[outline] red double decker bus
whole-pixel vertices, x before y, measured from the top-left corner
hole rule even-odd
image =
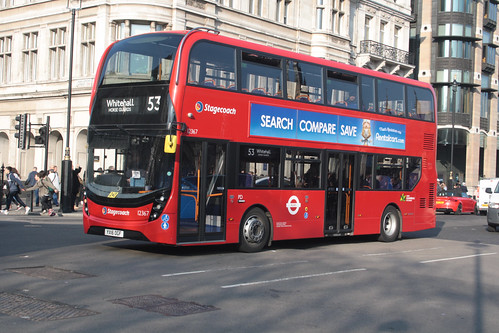
[[[84,229],[85,233],[179,245],[236,243],[243,252],[259,251],[272,241],[333,236],[378,234],[381,241],[394,241],[406,232],[435,227],[436,159],[435,95],[430,85],[412,80],[221,36],[214,30],[199,28],[189,31],[151,33],[132,37],[113,43],[103,55],[94,83],[88,138],[88,169],[84,209]]]

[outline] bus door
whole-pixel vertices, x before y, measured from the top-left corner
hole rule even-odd
[[[183,137],[180,165],[180,188],[178,238],[179,243],[189,242],[216,241],[225,239],[225,212],[223,203],[225,202],[226,148],[226,143],[203,141],[194,141]]]
[[[355,154],[339,152],[331,152],[328,154],[327,177],[326,204],[325,234],[352,232],[353,228],[353,214],[354,176]]]

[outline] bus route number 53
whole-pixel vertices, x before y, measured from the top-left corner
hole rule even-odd
[[[148,97],[147,110],[149,112],[156,112],[160,110],[160,104],[161,96],[150,96]]]

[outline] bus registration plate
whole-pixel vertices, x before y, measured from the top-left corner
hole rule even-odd
[[[122,238],[124,237],[124,232],[123,230],[109,229],[105,229],[104,235],[106,236]]]

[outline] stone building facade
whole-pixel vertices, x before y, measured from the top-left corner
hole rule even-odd
[[[403,76],[410,76],[414,69],[409,60],[409,46],[411,7],[409,0],[366,1],[361,0],[137,0],[132,2],[117,0],[0,0],[0,163],[17,166],[24,178],[33,166],[43,168],[45,154],[42,148],[18,149],[15,137],[15,115],[27,113],[32,124],[30,136],[32,145],[40,127],[50,116],[50,131],[48,149],[48,165],[60,165],[68,144],[73,164],[86,165],[86,146],[89,105],[94,75],[101,55],[110,43],[128,36],[149,31],[172,30],[186,30],[200,26],[218,29],[222,35],[232,37]],[[75,17],[74,53],[71,108],[68,108],[69,57],[71,42],[71,12],[67,6],[78,6]],[[65,140],[69,130],[69,144]],[[66,124],[70,114],[69,129]]]

